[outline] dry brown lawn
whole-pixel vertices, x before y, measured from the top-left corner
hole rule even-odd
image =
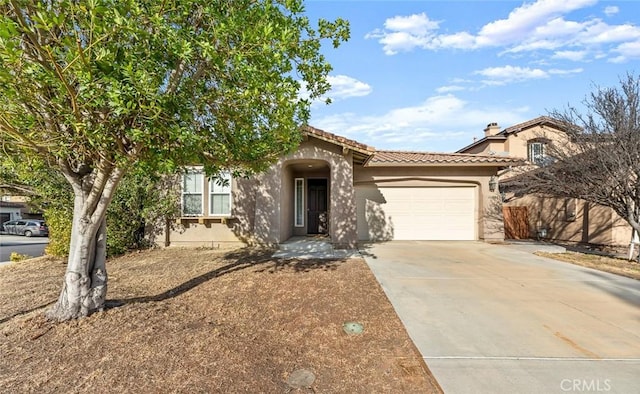
[[[578,265],[624,276],[638,280],[640,280],[640,264],[635,261],[629,261],[625,259],[595,254],[574,252],[558,253],[537,252],[536,254],[542,256]]]
[[[331,261],[273,260],[267,251],[249,250],[226,251],[198,249],[165,249],[132,254],[109,261],[109,309],[77,321],[54,324],[43,319],[44,309],[57,299],[65,267],[62,261],[46,257],[0,266],[0,386],[2,392],[74,393],[95,392],[175,393],[220,392],[282,393],[291,392],[340,393],[429,393],[441,391],[374,277],[362,259]],[[287,383],[293,372],[300,369],[311,371],[317,378],[308,388],[295,388]],[[349,321],[362,323],[365,329],[362,335],[348,335],[343,330],[343,323]]]

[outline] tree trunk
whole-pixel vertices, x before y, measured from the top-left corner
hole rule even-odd
[[[52,320],[63,321],[87,316],[96,311],[102,311],[105,306],[107,287],[106,254],[106,212],[123,172],[118,169],[101,170],[94,176],[86,178],[67,176],[74,189],[74,209],[68,262],[61,293],[57,302],[45,315]]]
[[[96,311],[103,311],[107,290],[106,251],[106,220],[102,218],[102,222],[94,236],[86,225],[79,230],[75,240],[77,243],[74,250],[70,252],[62,290],[57,303],[45,314],[49,319],[62,321],[87,316]]]

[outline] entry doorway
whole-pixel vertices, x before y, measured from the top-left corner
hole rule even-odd
[[[328,234],[328,183],[326,178],[323,179],[308,179],[307,208],[307,234]]]

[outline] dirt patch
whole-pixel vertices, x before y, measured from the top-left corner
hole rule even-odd
[[[229,252],[199,249],[168,249],[131,254],[109,262],[109,309],[81,320],[58,324],[47,322],[42,316],[45,307],[57,299],[65,266],[63,262],[47,257],[0,267],[0,384],[4,392],[272,392],[364,393],[381,392],[424,393],[441,392],[374,277],[362,259],[331,261],[280,261],[271,259],[266,251],[244,250]],[[343,329],[344,322],[358,322],[365,327],[361,335],[349,335]],[[307,371],[303,379],[290,375],[299,370]],[[292,381],[303,382],[302,386],[291,386]]]
[[[635,261],[629,261],[625,259],[595,254],[574,252],[560,253],[553,253],[537,252],[536,255],[554,259],[578,265],[624,276],[638,280],[640,280],[640,264]]]

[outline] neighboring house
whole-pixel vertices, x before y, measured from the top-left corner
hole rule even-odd
[[[358,241],[402,240],[502,240],[504,236],[499,194],[492,182],[499,170],[523,162],[509,157],[485,155],[387,151],[376,149],[358,142],[310,127],[304,127],[304,139],[296,151],[281,158],[264,173],[248,179],[233,179],[227,174],[222,174],[223,182],[206,179],[199,168],[191,168],[182,178],[182,215],[164,237],[166,245],[216,245],[241,242],[256,244],[276,245],[294,236],[326,234],[336,248],[353,248]]]
[[[22,215],[21,210],[23,208],[23,204],[13,202],[5,201],[0,201],[0,224],[1,224],[7,221],[14,220],[22,219]]]
[[[42,219],[42,213],[33,212],[28,203],[28,198],[23,196],[3,195],[0,198],[0,224],[10,220],[27,219]]]
[[[574,242],[607,245],[628,245],[631,239],[631,227],[610,208],[588,203],[582,200],[571,198],[559,198],[537,195],[514,196],[510,193],[503,193],[505,238],[546,238]],[[511,126],[501,130],[497,123],[492,123],[487,126],[484,137],[457,151],[459,153],[475,153],[499,156],[509,155],[513,157],[526,159],[530,164],[543,165],[551,161],[547,154],[549,144],[568,143],[559,121],[548,116],[543,116]],[[500,173],[500,180],[507,180],[514,172],[507,170]]]

